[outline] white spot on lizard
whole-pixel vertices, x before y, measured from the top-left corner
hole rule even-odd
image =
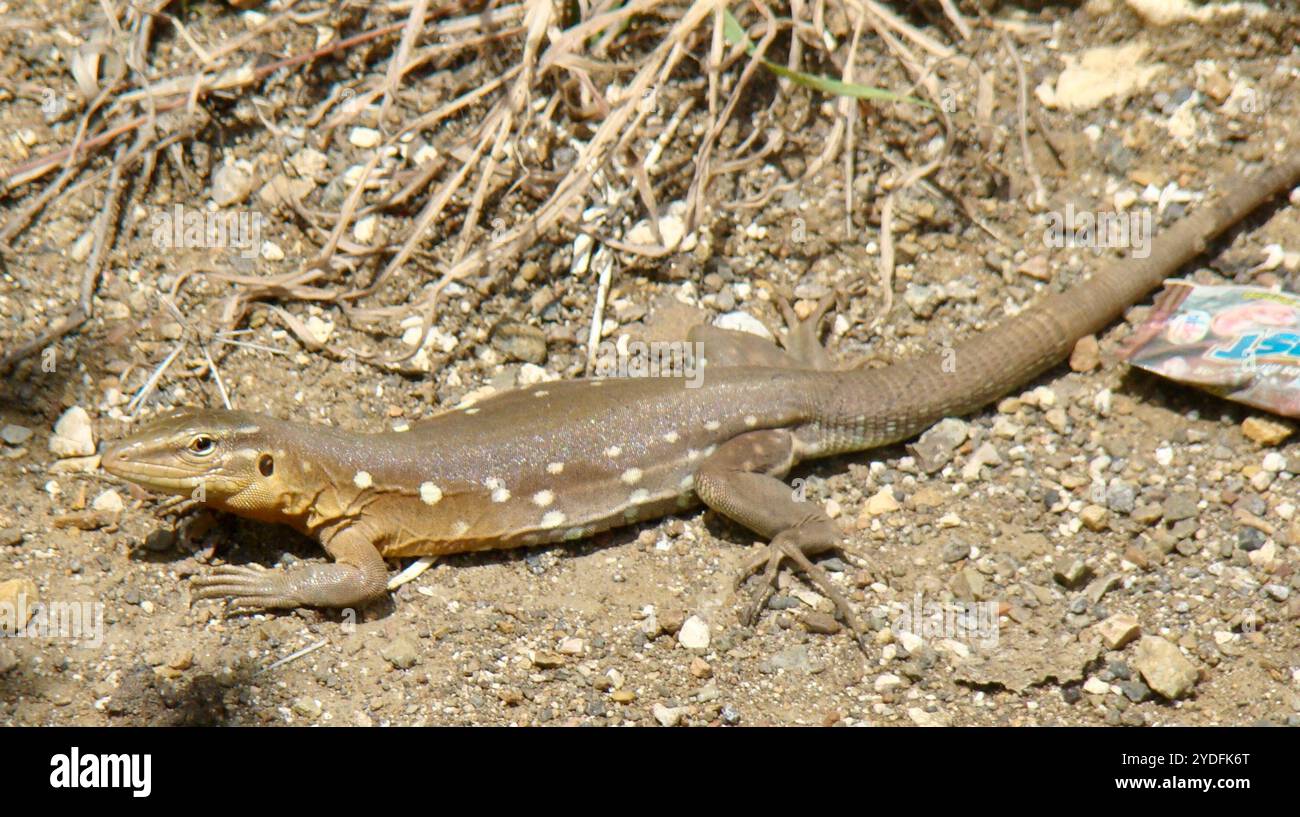
[[[421,484],[419,488],[421,500],[426,504],[431,506],[440,501],[443,495],[441,490],[437,485],[430,481],[426,481]]]
[[[542,526],[546,528],[554,528],[560,526],[566,521],[566,517],[564,513],[557,510],[553,510],[544,514],[541,520]]]

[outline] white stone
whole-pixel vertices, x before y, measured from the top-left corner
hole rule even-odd
[[[661,726],[670,727],[678,725],[686,711],[685,707],[668,707],[660,703],[655,703],[652,708],[652,713],[655,719]]]
[[[377,130],[366,127],[359,126],[353,128],[349,135],[349,140],[352,145],[361,148],[372,148],[378,146],[382,140],[382,134]]]
[[[902,678],[890,672],[877,677],[873,683],[873,687],[876,692],[886,692],[897,688],[903,684]]]
[[[931,713],[920,707],[912,707],[907,710],[908,717],[918,726],[925,727],[933,727],[948,726],[948,719],[941,713]]]
[[[87,412],[79,406],[73,406],[66,411],[55,424],[53,436],[49,439],[49,450],[57,456],[62,458],[91,456],[95,453],[96,447],[90,418]]]
[[[707,649],[710,643],[711,636],[708,624],[698,616],[693,615],[686,619],[678,633],[678,641],[685,648],[695,650],[702,650]]]
[[[211,192],[214,200],[219,207],[226,207],[243,201],[251,192],[254,185],[252,164],[244,159],[225,162],[213,172],[211,179]]]
[[[0,429],[0,439],[6,444],[13,446],[23,445],[33,434],[32,430],[24,426],[9,424]]]
[[[770,341],[776,341],[768,328],[758,319],[746,312],[740,311],[733,311],[719,316],[713,321],[713,325],[723,329],[746,332],[766,339]]]
[[[864,509],[864,513],[870,516],[877,516],[898,510],[900,506],[893,494],[893,488],[885,486],[868,500]]]
[[[1111,690],[1108,684],[1095,676],[1091,676],[1083,685],[1083,690],[1091,694],[1102,695],[1108,694]]]
[[[900,631],[895,634],[896,641],[901,646],[910,654],[916,652],[924,643],[922,637],[910,631]]]
[[[326,343],[330,337],[334,329],[334,324],[315,315],[310,315],[306,321],[306,327],[317,343],[322,344]]]
[[[328,166],[328,159],[326,154],[313,148],[304,147],[293,155],[290,159],[290,164],[300,176],[311,178],[325,171]]]
[[[99,511],[114,512],[120,511],[124,509],[124,503],[120,495],[115,489],[110,489],[98,495],[92,502],[92,508]]]
[[[360,219],[353,225],[353,235],[356,240],[363,244],[369,244],[376,237],[378,222],[378,216],[371,214]]]

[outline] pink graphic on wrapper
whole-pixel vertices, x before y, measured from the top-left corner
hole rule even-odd
[[[1296,323],[1296,311],[1287,305],[1265,300],[1242,304],[1225,310],[1213,318],[1212,327],[1215,334],[1221,337],[1231,337],[1248,331],[1254,326],[1290,326]]]

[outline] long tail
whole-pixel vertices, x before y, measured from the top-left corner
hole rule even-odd
[[[1016,315],[948,350],[904,360],[888,367],[843,373],[827,414],[844,420],[841,434],[851,429],[852,445],[833,447],[860,449],[908,438],[944,416],[960,416],[987,405],[1065,358],[1079,339],[1116,321],[1123,311],[1203,252],[1211,241],[1282,191],[1300,184],[1300,140],[1292,139],[1282,153],[1281,161],[1256,175],[1236,178],[1218,187],[1226,192],[1215,203],[1204,205],[1157,236],[1146,258],[1129,257],[1115,262],[1064,292],[1053,294]]]

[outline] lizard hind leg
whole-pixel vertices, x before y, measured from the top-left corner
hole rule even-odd
[[[700,466],[695,478],[695,491],[706,505],[770,540],[765,552],[751,560],[737,577],[737,588],[751,575],[762,569],[762,582],[742,615],[745,624],[752,624],[773,594],[781,565],[788,559],[804,572],[809,581],[830,599],[840,617],[852,630],[865,650],[865,633],[858,617],[824,569],[812,562],[808,557],[840,548],[842,535],[837,525],[816,504],[803,500],[800,493],[780,479],[788,471],[793,458],[793,437],[788,431],[775,429],[745,433],[726,442]]]

